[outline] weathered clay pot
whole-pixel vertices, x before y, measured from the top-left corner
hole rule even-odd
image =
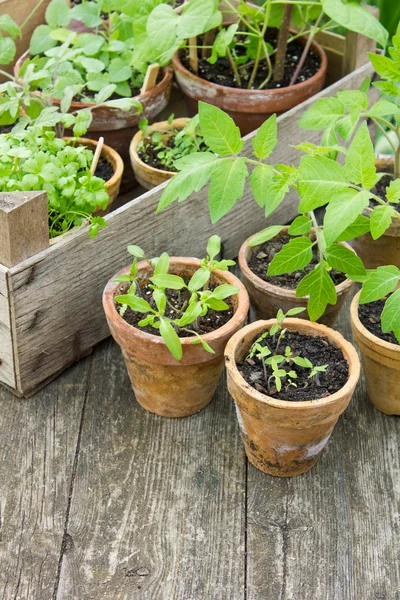
[[[358,313],[360,291],[354,298],[350,307],[352,329],[354,340],[361,352],[368,394],[373,405],[380,411],[389,415],[400,415],[400,346],[380,339],[367,330],[361,322]]]
[[[279,309],[282,309],[285,313],[292,308],[302,307],[307,308],[308,297],[298,298],[294,290],[286,289],[272,284],[265,281],[252,272],[248,265],[251,255],[257,248],[250,248],[248,244],[254,236],[250,236],[242,245],[239,252],[238,262],[242,273],[242,278],[250,297],[258,319],[270,319],[275,317]],[[351,280],[347,279],[340,284],[336,286],[337,298],[337,303],[334,305],[328,304],[325,313],[318,321],[329,326],[333,325],[344,303],[345,299],[353,284]],[[309,317],[306,309],[304,312],[299,314],[299,318],[308,319]],[[350,248],[349,244],[343,243],[346,247]],[[288,226],[281,231],[287,231]]]
[[[244,323],[249,307],[248,295],[242,283],[231,273],[224,271],[214,271],[215,280],[218,284],[227,283],[237,286],[241,290],[232,300],[236,311],[230,321],[216,331],[207,334],[201,337],[214,349],[215,354],[207,353],[201,346],[192,344],[193,337],[181,338],[183,349],[182,359],[178,362],[171,354],[160,336],[149,334],[126,323],[115,308],[114,298],[118,293],[119,284],[115,283],[114,278],[107,284],[103,296],[103,305],[112,336],[121,347],[124,358],[137,400],[147,410],[160,416],[175,417],[189,416],[200,411],[210,402],[214,394],[223,369],[223,354],[227,341]],[[182,276],[191,276],[200,265],[200,260],[193,258],[171,257],[170,262],[170,273]],[[148,263],[139,263],[140,282],[143,286],[148,278]],[[118,275],[129,274],[129,267],[120,271]]]
[[[173,177],[176,172],[158,169],[147,164],[140,159],[137,150],[138,145],[143,139],[142,131],[139,130],[134,136],[130,145],[130,155],[132,167],[138,182],[146,189],[151,189],[163,183]],[[155,132],[165,133],[174,129],[182,130],[190,119],[186,118],[179,118],[173,120],[171,124],[165,121],[152,124],[148,129],[148,134]]]
[[[258,321],[247,326],[233,336],[227,345],[225,355],[229,391],[235,402],[240,429],[248,459],[256,468],[275,476],[287,477],[301,474],[312,468],[319,458],[328,441],[339,416],[348,406],[360,375],[360,363],[356,350],[341,334],[325,326],[300,319],[288,318],[285,322],[285,327],[291,331],[295,330],[306,335],[325,336],[336,344],[341,350],[349,365],[349,378],[344,387],[334,394],[318,400],[295,402],[278,400],[258,392],[243,379],[236,365],[244,359],[257,336],[275,323],[275,319],[264,321]]]
[[[273,113],[279,114],[292,108],[319,92],[323,87],[326,75],[327,65],[327,59],[324,49],[313,40],[312,47],[321,57],[321,66],[317,73],[307,80],[286,88],[263,90],[251,90],[235,88],[215,84],[199,77],[184,67],[179,57],[179,52],[174,56],[172,63],[177,81],[185,97],[189,113],[192,116],[198,112],[198,102],[203,101],[218,107],[228,113],[240,128],[242,136],[258,128]],[[301,43],[305,43],[306,39],[300,38]]]
[[[356,252],[363,262],[366,268],[371,269],[386,265],[394,265],[400,268],[400,220],[393,220],[387,231],[378,239],[374,241],[369,233],[352,240],[352,245]],[[394,173],[394,160],[390,157],[386,158],[380,158],[376,160],[376,165],[378,172]],[[373,212],[370,208],[366,208],[364,213],[367,217]]]
[[[140,120],[145,118],[151,121],[163,110],[168,103],[170,97],[173,74],[172,67],[165,67],[162,80],[153,88],[144,94],[140,94],[135,98],[143,105],[143,111],[140,115],[135,108],[128,111],[103,106],[92,111],[93,119],[86,136],[97,140],[101,136],[105,138],[105,143],[115,149],[123,159],[125,166],[125,171],[122,186],[125,191],[135,186],[129,155],[129,143],[133,136],[138,130],[138,124]],[[24,62],[29,56],[29,52],[25,52],[15,64],[14,74],[16,78]],[[71,105],[70,112],[81,109],[93,107],[93,103],[87,103],[74,101]],[[59,106],[60,100],[54,99],[54,104]]]

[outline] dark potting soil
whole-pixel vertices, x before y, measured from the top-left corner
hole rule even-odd
[[[294,370],[298,377],[291,379],[297,387],[288,384],[288,377],[282,379],[282,390],[278,392],[272,379],[269,384],[265,382],[264,371],[261,360],[255,357],[246,359],[241,363],[237,365],[242,376],[248,384],[260,392],[276,399],[296,402],[314,400],[326,397],[340,390],[348,380],[348,364],[341,351],[335,344],[326,338],[310,336],[295,332],[287,331],[276,352],[277,335],[273,338],[267,337],[259,343],[263,346],[268,346],[273,353],[284,355],[286,346],[290,347],[293,354],[310,360],[314,367],[317,366],[328,365],[326,370],[309,379],[310,369],[287,363],[281,363],[278,367],[289,371]],[[267,374],[267,382],[272,373],[272,368],[266,364]]]
[[[225,301],[229,306],[229,310],[221,311],[217,312],[211,309],[208,311],[207,315],[198,319],[198,332],[200,336],[216,330],[226,324],[232,317],[235,314],[229,297]],[[186,288],[179,291],[175,290],[166,290],[166,295],[169,303],[173,308],[168,307],[164,315],[169,318],[174,318],[174,310],[181,310],[184,305],[188,303],[191,294]],[[128,307],[123,317],[127,323],[149,334],[158,335],[158,330],[150,326],[142,327],[138,327],[138,322],[145,318],[145,314],[134,311]],[[147,284],[141,287],[141,296],[151,304],[151,295],[152,291]],[[177,330],[178,337],[190,337],[194,334],[183,330]],[[119,289],[119,293],[124,294],[128,291],[129,285],[122,283]],[[210,284],[209,289],[213,290],[217,285]],[[193,330],[193,323],[186,327]],[[117,310],[122,306],[116,303]],[[188,284],[189,278],[183,278]]]
[[[11,124],[13,125],[1,125],[0,128],[0,135],[2,134],[6,134],[11,132],[11,131],[15,125],[16,124]]]
[[[213,83],[229,87],[246,89],[253,69],[253,61],[251,61],[249,66],[241,65],[239,71],[242,82],[241,86],[238,85],[234,77],[229,61],[226,57],[219,58],[213,66],[206,59],[201,57],[201,48],[198,51],[198,76]],[[284,76],[282,80],[278,81],[271,81],[262,89],[273,89],[287,87],[290,83],[302,54],[304,47],[300,42],[294,41],[288,45],[285,63]],[[295,83],[299,83],[310,78],[319,70],[321,63],[319,55],[312,47]],[[268,75],[268,67],[265,60],[260,62],[256,76],[251,89],[257,89],[264,82]],[[275,49],[277,45],[277,40],[278,32],[275,30],[268,30],[264,39]],[[190,66],[188,50],[181,58],[183,64],[185,68],[193,72]],[[245,54],[245,50],[238,46],[238,55]],[[275,58],[275,54],[271,58],[272,68],[274,68]],[[242,41],[243,36],[237,36],[237,41]]]
[[[100,178],[107,182],[107,181],[113,177],[114,173],[114,169],[112,165],[105,158],[101,157],[100,157],[96,168],[95,175],[95,176]]]
[[[165,166],[162,158],[158,158],[158,154],[161,152],[161,148],[156,149],[157,143],[153,142],[150,137],[146,137],[138,150],[138,156],[144,163],[156,169],[169,171],[172,172],[177,172],[177,169],[172,165]],[[175,135],[180,131],[177,129],[171,132],[168,137],[164,136],[163,143],[166,148],[174,148]]]
[[[384,175],[377,183],[372,190],[373,193],[384,200],[386,200],[386,194],[385,196],[386,189],[395,178],[393,175]],[[370,208],[374,208],[380,204],[373,199],[369,199],[369,204]]]
[[[396,338],[392,332],[388,333],[382,333],[380,322],[382,312],[385,304],[385,300],[379,300],[368,304],[360,304],[358,310],[359,318],[361,322],[368,331],[380,339],[398,345]]]
[[[282,248],[286,244],[293,238],[287,234],[283,233],[277,238],[272,239],[257,247],[253,248],[253,252],[249,261],[248,265],[252,272],[265,281],[272,284],[285,289],[295,290],[297,286],[304,276],[313,270],[318,263],[318,257],[313,248],[313,259],[304,269],[290,273],[277,276],[269,276],[266,274],[269,265],[273,258]],[[335,285],[338,285],[346,279],[345,275],[333,269],[329,273],[329,274]]]

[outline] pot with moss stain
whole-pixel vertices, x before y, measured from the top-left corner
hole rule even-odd
[[[249,307],[248,295],[242,283],[233,275],[226,271],[215,270],[211,278],[218,284],[227,283],[238,287],[240,291],[237,295],[232,297],[234,315],[227,323],[218,329],[202,336],[216,354],[207,353],[200,345],[193,345],[193,337],[181,338],[183,353],[182,359],[178,361],[172,356],[161,336],[150,334],[128,324],[117,312],[114,299],[119,293],[119,284],[112,279],[106,286],[103,296],[103,304],[111,334],[116,342],[120,345],[136,398],[143,408],[160,416],[173,417],[183,417],[192,415],[203,409],[211,400],[214,394],[224,366],[224,349],[229,339],[244,323]],[[200,266],[200,260],[193,258],[171,257],[169,273],[190,278]],[[149,279],[148,262],[139,262],[139,280],[142,287]],[[128,267],[118,272],[118,276],[130,273]]]
[[[115,108],[104,106],[92,110],[93,119],[88,131],[87,136],[94,139],[104,137],[106,144],[115,149],[123,159],[125,166],[125,171],[122,186],[124,191],[131,189],[135,184],[129,156],[129,143],[133,136],[138,130],[139,121],[145,118],[151,121],[167,106],[170,97],[173,75],[172,66],[163,68],[162,77],[152,89],[142,94],[138,94],[135,98],[143,106],[143,111],[139,114],[136,108],[126,111]],[[70,112],[83,109],[91,109],[95,104],[88,102],[73,101],[70,108]],[[17,78],[22,65],[29,57],[29,51],[23,54],[15,64],[14,74]],[[54,98],[54,105],[59,106],[61,101]]]
[[[318,71],[310,78],[302,82],[286,87],[264,90],[235,88],[216,84],[200,77],[185,68],[180,59],[181,50],[173,57],[172,64],[177,81],[185,97],[189,113],[192,116],[198,113],[198,102],[203,101],[213,105],[225,111],[235,122],[239,126],[242,136],[260,127],[267,118],[273,113],[280,114],[296,106],[321,91],[324,85],[328,61],[324,50],[319,44],[313,41],[311,46],[315,53],[319,55],[321,63]],[[306,38],[298,38],[302,44],[306,44]],[[224,23],[225,27],[232,23]]]
[[[175,174],[175,172],[155,168],[144,162],[138,155],[137,148],[140,142],[143,141],[143,133],[139,130],[132,139],[129,150],[132,167],[138,182],[145,188],[149,190],[171,179]],[[190,120],[189,118],[180,118],[172,120],[172,123],[165,121],[152,124],[148,129],[146,135],[156,132],[164,134],[174,129],[182,130]]]
[[[400,346],[383,340],[369,332],[360,320],[358,312],[360,292],[352,300],[350,309],[352,330],[354,339],[361,353],[366,381],[368,395],[373,405],[380,411],[389,415],[400,415]]]
[[[296,291],[274,285],[262,279],[251,270],[248,264],[252,254],[258,247],[252,248],[248,244],[254,236],[250,236],[242,245],[239,252],[238,262],[242,273],[242,278],[250,297],[252,305],[255,308],[257,319],[269,319],[275,317],[280,308],[285,314],[292,308],[304,307],[305,311],[299,314],[300,318],[308,319],[307,305],[308,297],[296,297]],[[333,325],[353,284],[352,280],[346,279],[335,287],[337,295],[337,301],[335,305],[328,304],[324,314],[318,321],[319,322],[329,326]],[[347,243],[341,242],[346,248],[352,249]],[[284,227],[281,232],[287,232],[288,227]]]
[[[393,220],[391,224],[384,234],[375,241],[369,233],[356,238],[351,242],[354,249],[363,262],[366,269],[374,269],[380,266],[390,265],[394,265],[400,268],[400,220]],[[390,157],[376,159],[375,164],[378,172],[394,173],[394,159]],[[366,216],[370,216],[372,209],[368,207],[363,211]]]
[[[259,470],[274,476],[287,477],[301,474],[311,469],[319,459],[327,443],[337,421],[349,404],[360,375],[360,363],[356,350],[341,334],[323,325],[295,318],[285,319],[285,328],[302,334],[329,338],[341,351],[349,366],[349,375],[346,384],[334,394],[317,400],[296,402],[278,400],[261,393],[247,383],[237,368],[237,364],[245,358],[254,340],[264,331],[272,326],[277,320],[258,321],[247,326],[233,336],[227,345],[225,352],[228,388],[235,402],[240,429],[248,459]]]

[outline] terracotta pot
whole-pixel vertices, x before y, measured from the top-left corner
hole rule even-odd
[[[189,113],[192,116],[198,112],[198,101],[203,101],[218,107],[228,113],[240,128],[242,136],[258,128],[273,113],[279,114],[288,110],[299,104],[317,93],[323,88],[327,69],[327,57],[322,47],[314,41],[311,46],[320,55],[321,65],[317,73],[307,80],[289,87],[267,90],[251,90],[228,87],[212,83],[197,76],[183,66],[178,53],[174,56],[172,63],[177,81],[185,97]],[[299,41],[304,44],[306,40],[300,37]]]
[[[115,308],[114,298],[118,293],[119,284],[115,283],[114,278],[107,284],[103,296],[103,305],[112,336],[121,347],[124,358],[137,400],[145,409],[160,416],[175,417],[189,416],[198,412],[210,402],[214,394],[223,369],[223,354],[227,341],[244,323],[249,307],[249,300],[243,284],[231,273],[224,271],[213,272],[217,284],[228,283],[241,289],[239,294],[232,298],[235,311],[233,316],[227,323],[217,330],[201,337],[214,349],[215,354],[207,353],[201,346],[192,344],[194,337],[182,338],[183,354],[181,361],[177,361],[171,354],[160,336],[149,334],[126,323]],[[170,273],[182,276],[191,276],[200,265],[200,260],[193,258],[171,257],[170,262]],[[140,282],[143,286],[148,279],[148,263],[139,263]],[[119,271],[118,275],[128,274],[129,267]]]
[[[115,149],[123,159],[125,166],[125,171],[122,185],[124,191],[134,187],[134,180],[129,155],[129,143],[133,136],[138,130],[138,124],[141,119],[145,118],[151,121],[163,110],[168,103],[170,96],[173,74],[172,67],[165,67],[163,79],[153,88],[144,94],[140,94],[135,98],[143,105],[143,112],[139,115],[136,109],[125,111],[116,108],[100,107],[92,111],[93,119],[86,136],[97,140],[101,136],[105,138],[105,143]],[[29,52],[25,52],[15,64],[14,74],[16,78],[24,62],[29,56]],[[70,111],[93,107],[93,103],[75,102],[71,104]],[[61,101],[54,99],[54,105],[59,105]]]
[[[392,220],[391,224],[386,232],[378,239],[374,241],[369,233],[352,240],[352,245],[356,252],[363,262],[367,269],[374,269],[380,266],[389,265],[394,265],[400,268],[400,219]],[[394,169],[394,161],[392,157],[378,158],[375,162],[378,172],[384,172],[393,173]],[[366,208],[364,213],[367,217],[373,212],[370,208]]]
[[[155,168],[147,164],[141,160],[137,152],[138,145],[143,139],[142,131],[139,130],[134,136],[130,145],[130,156],[132,167],[138,182],[145,188],[149,190],[165,182],[174,176],[175,172]],[[148,133],[158,132],[165,133],[174,129],[183,129],[190,119],[186,118],[179,118],[173,120],[171,124],[165,121],[152,124],[148,129]]]
[[[290,308],[301,307],[307,308],[308,297],[298,298],[294,290],[287,289],[272,284],[265,281],[252,272],[248,265],[251,255],[257,248],[250,248],[248,244],[254,236],[250,236],[242,245],[239,252],[238,262],[242,273],[242,278],[250,297],[258,319],[270,319],[275,317],[280,308],[286,313]],[[334,305],[328,305],[324,314],[318,321],[329,326],[333,325],[344,303],[345,299],[353,284],[352,280],[347,279],[335,287],[337,294],[337,303]],[[306,309],[304,312],[299,314],[299,318],[308,319],[309,317]],[[347,243],[342,244],[348,248],[351,249]],[[285,227],[282,231],[287,231],[289,227]]]
[[[102,157],[106,159],[112,166],[115,174],[105,184],[108,193],[110,198],[109,203],[105,211],[100,210],[95,212],[100,215],[108,214],[111,210],[112,204],[117,197],[119,193],[120,186],[124,169],[124,165],[122,159],[118,153],[110,147],[104,144],[102,151]],[[94,140],[86,138],[77,138],[77,144],[85,146],[94,152],[95,152],[98,142]],[[63,137],[67,141],[75,138]]]
[[[374,406],[380,411],[389,415],[400,415],[400,346],[383,340],[369,332],[360,321],[358,313],[360,291],[352,301],[350,309],[352,330],[354,339],[361,353],[369,398]]]
[[[257,336],[275,323],[275,319],[264,321],[258,321],[247,326],[233,336],[227,345],[225,355],[229,391],[235,402],[240,429],[248,459],[257,469],[275,476],[287,477],[301,474],[312,468],[322,454],[340,414],[344,411],[349,404],[360,375],[360,363],[356,350],[341,334],[323,325],[295,318],[285,319],[285,325],[289,331],[297,331],[306,335],[323,336],[334,342],[341,350],[349,366],[349,378],[344,387],[334,394],[318,400],[295,402],[278,400],[258,392],[243,379],[236,364],[244,359]]]

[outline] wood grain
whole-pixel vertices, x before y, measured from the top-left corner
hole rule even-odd
[[[92,383],[89,391],[78,466],[74,484],[68,528],[72,549],[63,556],[57,599],[152,600],[243,600],[244,564],[245,456],[237,431],[233,409],[223,381],[211,405],[193,417],[178,419],[161,418],[145,411],[135,402],[119,348],[110,340],[95,355]]]
[[[13,352],[13,344],[11,326],[11,318],[9,297],[8,290],[8,270],[0,264],[0,380],[13,388],[16,386],[14,359]]]
[[[167,248],[171,255],[203,256],[208,237],[217,232],[222,238],[225,256],[236,256],[241,243],[252,234],[268,224],[289,222],[296,215],[298,198],[292,191],[285,201],[266,222],[263,216],[263,212],[256,204],[247,185],[242,200],[213,227],[210,222],[206,189],[193,195],[182,204],[175,203],[157,216],[155,211],[164,187],[159,186],[118,209],[106,217],[109,226],[94,240],[89,239],[87,228],[78,229],[47,249],[10,270],[10,283],[15,312],[15,345],[19,363],[19,391],[26,394],[44,380],[79,358],[84,352],[109,335],[101,304],[101,298],[104,285],[121,267],[129,262],[126,246],[133,243],[145,248],[149,256],[156,256]],[[365,65],[352,75],[348,76],[301,105],[278,117],[279,141],[270,162],[298,162],[301,153],[288,145],[287,139],[293,145],[302,141],[319,142],[320,132],[305,132],[296,126],[300,116],[319,97],[330,96],[340,90],[359,86],[367,74],[372,74],[372,65]],[[253,133],[246,136],[243,154],[250,155]]]

